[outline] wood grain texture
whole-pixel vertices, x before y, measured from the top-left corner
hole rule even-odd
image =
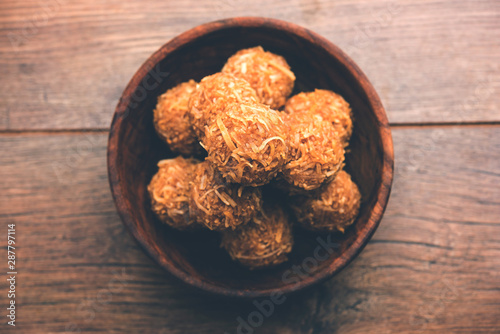
[[[500,333],[500,104],[500,2],[493,0],[424,1],[296,0],[271,2],[262,0],[155,1],[5,0],[0,1],[0,151],[0,227],[15,222],[18,235],[18,325],[14,330],[0,323],[0,332],[39,333],[83,332],[124,333],[237,333],[238,317],[247,318],[257,307],[251,302],[207,296],[171,278],[145,255],[125,229],[117,215],[108,187],[105,156],[108,127],[118,99],[131,77],[148,56],[173,37],[197,25],[217,19],[250,15],[271,17],[294,22],[319,33],[347,52],[367,74],[378,92],[393,124],[493,122],[497,125],[473,126],[399,126],[393,129],[397,170],[389,207],[375,236],[356,260],[334,278],[317,287],[288,297],[254,333]],[[6,291],[6,281],[0,280],[0,291]],[[8,300],[3,294],[0,307]],[[90,129],[86,131],[64,131],[73,129]]]
[[[304,26],[324,36],[346,51],[366,73],[379,93],[392,123],[472,122],[499,121],[500,71],[500,3],[494,0],[426,1],[352,1],[300,0],[268,2],[263,0],[159,1],[142,2],[138,1],[33,0],[23,1],[5,0],[0,3],[0,84],[5,88],[0,91],[0,129],[69,129],[108,128],[115,105],[125,86],[142,62],[162,45],[178,34],[202,23],[227,17],[249,15],[284,19]]]
[[[500,202],[500,155],[499,126],[435,127],[399,127],[393,130],[396,161],[396,175],[389,207],[375,236],[358,258],[335,278],[319,286],[288,297],[254,333],[496,333],[500,327]],[[168,276],[143,253],[128,234],[116,213],[108,187],[105,156],[107,133],[63,133],[50,135],[31,135],[13,134],[0,136],[0,159],[0,226],[16,222],[18,237],[18,331],[25,333],[57,333],[79,329],[83,332],[130,333],[237,333],[238,316],[246,319],[257,308],[250,302],[203,295]],[[5,291],[7,285],[2,281],[0,290]],[[3,326],[1,332],[12,331]]]

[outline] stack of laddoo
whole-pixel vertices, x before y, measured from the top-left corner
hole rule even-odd
[[[154,125],[158,135],[178,157],[159,161],[158,170],[148,186],[152,209],[160,221],[176,229],[187,231],[206,229],[221,232],[221,245],[234,260],[251,269],[273,266],[285,262],[294,244],[292,222],[311,231],[324,232],[343,231],[356,220],[362,199],[358,187],[343,168],[345,151],[352,133],[353,123],[350,106],[341,96],[329,90],[319,89],[290,97],[296,77],[285,59],[258,46],[239,51],[229,58],[220,72],[203,78],[199,83],[192,80],[178,84],[159,97],[154,113]],[[287,201],[272,200],[264,192],[269,188],[278,189],[288,197]],[[204,161],[197,159],[204,150],[206,154]]]

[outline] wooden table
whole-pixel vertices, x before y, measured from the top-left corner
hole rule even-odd
[[[391,198],[381,226],[360,256],[336,277],[319,286],[286,298],[254,333],[500,333],[500,2],[495,0],[475,1],[356,1],[180,0],[176,1],[4,0],[0,1],[0,209],[2,258],[0,292],[1,332],[35,333],[86,332],[119,333],[237,333],[238,317],[245,319],[256,309],[252,301],[231,300],[203,294],[173,279],[150,260],[128,234],[116,213],[108,186],[105,156],[109,123],[119,96],[136,69],[155,50],[176,35],[196,25],[224,17],[248,15],[274,17],[298,23],[326,37],[346,51],[366,73],[381,96],[392,124],[397,169]],[[16,224],[16,328],[7,325],[7,224]]]

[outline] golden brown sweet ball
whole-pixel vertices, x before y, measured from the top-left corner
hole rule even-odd
[[[323,120],[320,116],[302,113],[285,114],[284,119],[288,127],[289,160],[282,170],[281,176],[290,186],[289,190],[291,194],[310,191],[318,188],[333,179],[338,172],[342,167],[344,159],[344,147],[331,123]]]
[[[154,111],[154,125],[157,133],[168,145],[172,151],[188,156],[194,155],[202,151],[197,138],[191,126],[188,114],[188,101],[192,93],[196,87],[196,83],[193,79],[189,81],[181,83],[159,96],[157,105]]]
[[[264,51],[261,46],[240,50],[228,59],[221,72],[231,73],[238,77],[248,81],[255,90],[259,98],[259,102],[269,105],[272,109],[277,109],[281,107],[285,104],[287,98],[291,93],[293,89],[295,80],[295,76],[285,59],[281,56],[268,52]]]
[[[248,186],[259,186],[267,183],[276,176],[286,162],[288,150],[286,143],[287,130],[279,112],[271,109],[263,103],[231,103],[226,106],[223,113],[217,115],[216,120],[208,127],[202,140],[202,145],[208,152],[207,160],[211,162],[221,173],[228,182],[238,183]]]
[[[232,259],[239,262],[243,265],[252,269],[267,267],[281,264],[287,260],[287,255],[291,252],[294,240],[290,223],[287,216],[281,207],[277,205],[272,206],[264,205],[264,210],[260,212],[252,222],[233,231],[223,232],[221,246],[227,250]]]
[[[182,230],[192,229],[198,225],[190,218],[189,211],[189,202],[190,186],[189,181],[192,177],[196,161],[192,159],[185,159],[181,157],[176,157],[178,158],[162,160],[158,163],[159,170],[153,177],[147,189],[151,200],[151,206],[153,211],[161,221],[170,226],[177,229]]]
[[[338,174],[334,180],[313,196],[308,198],[300,197],[295,198],[292,205],[292,208],[300,225],[309,230],[324,232],[339,231],[344,232],[345,228],[352,224],[358,215],[361,202],[361,194],[356,184],[351,180],[351,176],[346,172],[342,170]]]
[[[221,112],[225,105],[232,102],[249,102],[247,101],[257,102],[257,96],[255,90],[251,87],[249,83],[228,73],[216,73],[202,79],[200,83],[196,88],[189,101],[189,115],[192,126],[197,136],[201,139],[204,135],[205,127],[211,123],[216,115]]]
[[[328,121],[332,122],[342,141],[346,144],[349,140],[352,133],[353,124],[352,123],[352,114],[350,106],[343,98],[343,97],[329,90],[317,89],[314,92],[300,93],[290,98],[285,105],[285,112],[290,114],[299,113],[310,113],[315,115],[319,115]]]
[[[226,183],[220,174],[206,161],[196,165],[191,182],[190,204],[190,211],[193,219],[210,229],[219,231],[227,229],[233,229],[248,222],[255,217],[256,213],[260,210],[262,199],[260,189],[251,187],[246,187],[236,184],[230,184]]]

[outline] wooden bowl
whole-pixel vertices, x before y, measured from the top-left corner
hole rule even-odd
[[[297,291],[333,276],[355,258],[367,243],[378,226],[388,201],[393,177],[393,150],[391,133],[384,109],[375,90],[357,65],[335,45],[315,33],[291,23],[267,18],[243,17],[213,22],[196,27],[171,40],[151,56],[139,69],[126,88],[116,108],[110,131],[108,147],[108,170],[111,189],[119,213],[125,225],[149,255],[174,276],[191,285],[215,293],[230,296],[255,297]],[[288,262],[271,269],[250,271],[233,262],[219,246],[219,236],[211,231],[194,233],[178,232],[160,223],[152,213],[146,187],[157,169],[156,165],[159,160],[175,156],[157,136],[153,127],[153,112],[158,96],[173,86],[190,79],[200,80],[205,76],[220,71],[227,58],[238,50],[259,45],[286,58],[297,78],[293,94],[318,88],[329,89],[339,93],[351,104],[355,120],[354,131],[350,144],[350,151],[346,157],[346,168],[360,188],[363,200],[358,220],[344,234],[318,235],[298,229],[294,232],[296,241]],[[317,240],[318,236],[335,244],[330,253],[323,252],[319,260],[315,251],[323,244]],[[301,276],[292,271],[293,265],[303,268]]]

